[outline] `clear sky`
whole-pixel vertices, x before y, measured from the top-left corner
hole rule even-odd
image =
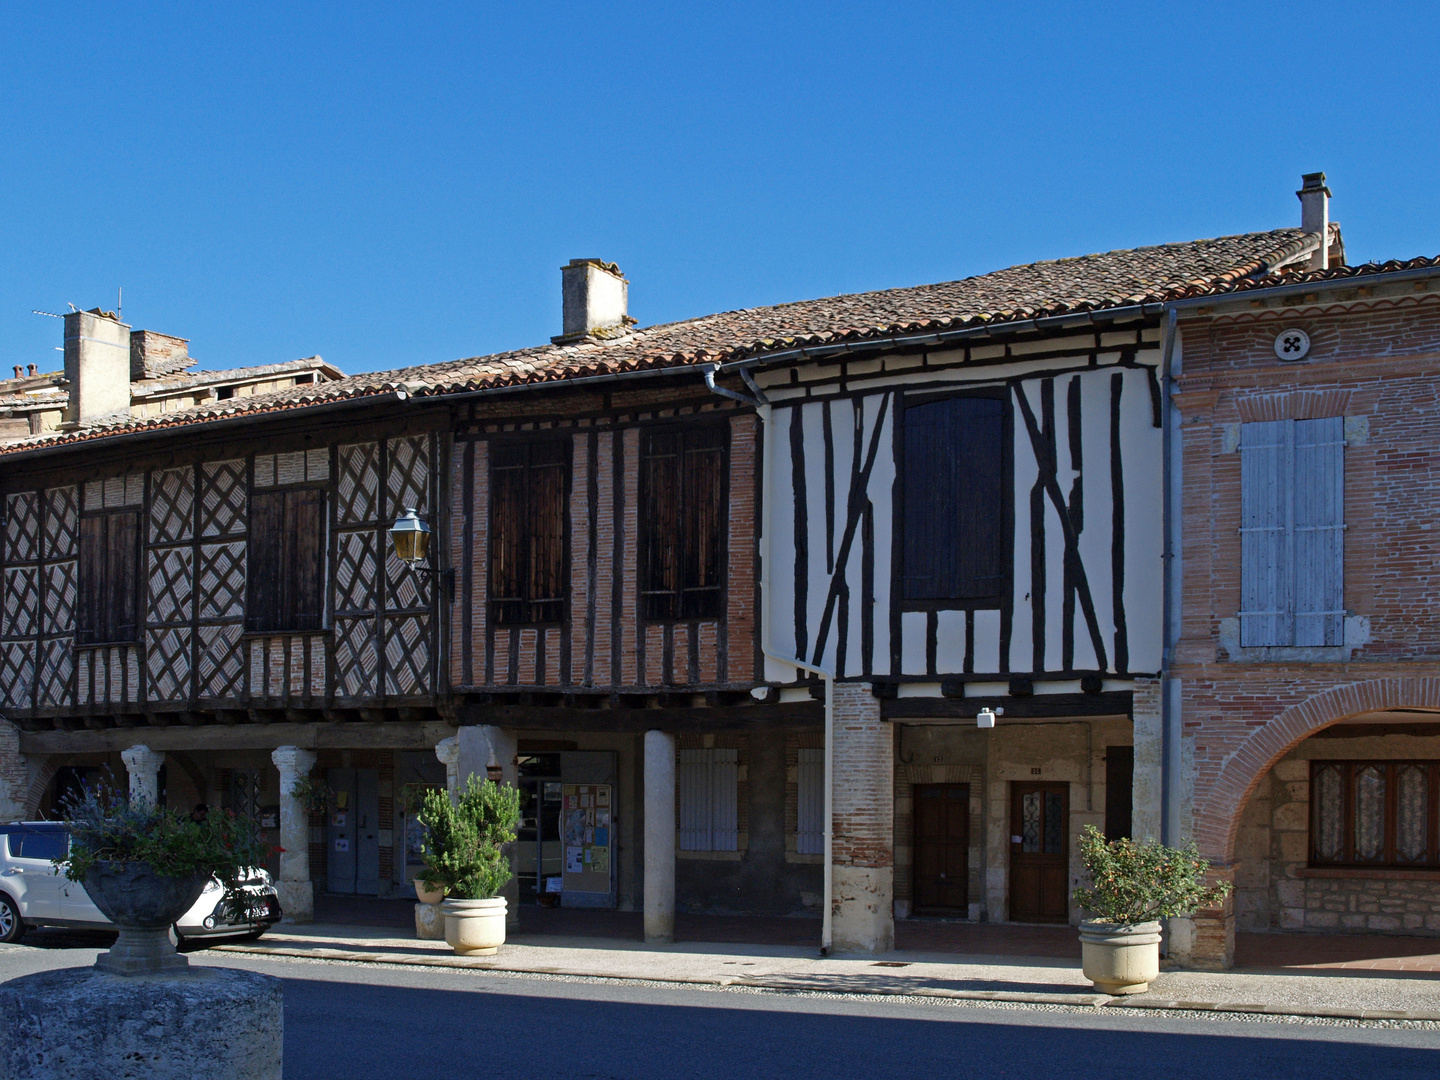
[[[130,324],[186,337],[205,368],[269,363],[319,353],[349,373],[432,362],[535,344],[560,331],[560,264],[577,255],[617,261],[630,279],[630,312],[644,325],[748,306],[959,278],[1012,263],[1299,224],[1299,174],[1326,170],[1351,261],[1440,254],[1440,101],[1431,78],[1440,46],[1440,5],[1265,3],[1261,4],[671,3],[262,4],[5,4],[0,10],[0,372],[17,363],[59,368],[60,323],[29,312],[114,304],[119,285]]]

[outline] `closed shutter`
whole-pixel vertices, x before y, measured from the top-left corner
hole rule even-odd
[[[677,752],[677,778],[679,794],[678,830],[680,850],[703,851],[711,850],[710,809],[710,782],[711,776],[709,752],[702,749],[682,749]]]
[[[797,775],[797,828],[796,851],[801,854],[822,854],[824,849],[824,769],[823,750],[818,748],[801,748],[798,752]]]
[[[707,751],[711,756],[710,805],[711,851],[738,851],[738,751],[732,748]]]
[[[1241,526],[1241,643],[1245,647],[1290,645],[1293,640],[1292,606],[1290,592],[1291,566],[1291,503],[1288,493],[1293,443],[1293,421],[1271,421],[1243,424],[1241,430],[1242,513]]]
[[[247,578],[246,629],[252,632],[278,629],[282,622],[282,576],[284,572],[283,536],[284,532],[284,494],[280,492],[253,495],[250,503]]]
[[[139,516],[135,511],[107,515],[109,528],[108,547],[107,598],[111,623],[111,634],[107,640],[121,642],[138,641],[138,579],[137,566],[139,555]]]
[[[326,528],[323,491],[313,489],[302,489],[288,492],[286,501],[287,521],[285,537],[289,556],[286,563],[290,587],[287,602],[288,628],[299,631],[318,630],[323,627],[324,610],[323,587]]]
[[[1343,641],[1343,576],[1344,438],[1342,417],[1294,421],[1294,585],[1294,644],[1298,646],[1340,645]]]
[[[102,516],[89,516],[80,518],[79,541],[80,558],[79,563],[77,609],[77,641],[80,645],[107,641],[104,612],[104,579],[106,571],[106,519]]]

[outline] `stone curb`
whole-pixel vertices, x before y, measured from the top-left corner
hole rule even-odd
[[[1440,1012],[1362,1009],[1341,1007],[1269,1005],[1257,1003],[1190,1001],[1177,999],[1154,999],[1142,1001],[1096,993],[1054,993],[1011,991],[970,991],[920,986],[911,988],[839,986],[802,978],[724,977],[702,977],[586,971],[577,969],[534,965],[510,965],[490,959],[447,955],[428,955],[362,952],[342,949],[230,944],[211,946],[208,951],[369,963],[495,971],[510,974],[536,974],[695,985],[820,992],[870,996],[894,996],[1088,1007],[1113,1007],[1168,1011],[1193,1011],[1360,1020],[1402,1020],[1440,1022]]]

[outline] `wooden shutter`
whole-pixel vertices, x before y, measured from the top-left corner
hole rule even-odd
[[[644,439],[641,466],[641,500],[639,524],[643,550],[640,579],[642,617],[652,619],[673,619],[679,616],[681,528],[680,505],[680,459],[683,441],[677,432],[647,434]]]
[[[738,751],[733,748],[718,748],[706,751],[710,756],[711,763],[710,794],[710,815],[711,851],[738,851]]]
[[[1290,646],[1294,640],[1291,593],[1291,518],[1292,504],[1288,493],[1293,447],[1293,422],[1284,420],[1241,424],[1241,642],[1243,646]]]
[[[317,489],[300,489],[286,492],[286,524],[284,535],[286,554],[284,565],[286,585],[284,629],[300,631],[320,630],[323,626],[324,610],[323,580],[324,576],[325,525],[323,492]]]
[[[107,514],[108,535],[107,540],[107,569],[105,587],[108,595],[101,599],[107,610],[110,633],[106,640],[121,642],[138,642],[138,586],[139,516],[136,511]]]
[[[679,846],[680,850],[701,851],[712,850],[710,814],[711,794],[710,751],[702,749],[679,749],[677,754],[678,820]]]
[[[536,623],[560,622],[563,618],[565,594],[567,590],[565,526],[570,445],[567,439],[530,444],[530,464],[528,480],[527,581],[528,621]]]
[[[685,434],[682,470],[681,537],[680,618],[716,617],[721,612],[722,572],[725,442],[725,429],[702,428]]]
[[[508,624],[524,622],[527,617],[525,606],[527,592],[525,576],[526,482],[526,459],[524,446],[517,444],[494,444],[491,449],[490,568],[490,594],[497,623]]]
[[[913,406],[904,411],[903,587],[906,600],[999,601],[1003,579],[1004,529],[1004,401],[990,397],[959,397]]]
[[[797,773],[797,828],[796,851],[801,854],[822,854],[824,849],[824,792],[823,788],[824,770],[823,750],[819,748],[800,748],[798,752]]]
[[[246,630],[253,632],[273,630],[281,627],[283,620],[283,600],[285,497],[283,491],[252,495],[250,506],[247,569]]]
[[[1293,450],[1293,629],[1295,646],[1322,646],[1343,644],[1344,433],[1341,416],[1294,421]]]
[[[101,516],[89,516],[80,518],[77,611],[77,644],[98,643],[103,640],[103,609],[102,600],[107,559],[105,518]]]

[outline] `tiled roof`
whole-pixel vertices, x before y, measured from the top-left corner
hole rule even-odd
[[[126,417],[0,446],[0,455],[109,436],[397,393],[426,397],[627,372],[730,361],[801,346],[931,332],[1161,302],[1211,290],[1226,290],[1251,277],[1264,275],[1306,252],[1312,242],[1299,228],[1272,231],[1104,253],[1028,264],[956,281],[734,311],[640,329],[619,337],[537,347],[432,365],[366,374],[249,397],[229,399],[146,418]]]

